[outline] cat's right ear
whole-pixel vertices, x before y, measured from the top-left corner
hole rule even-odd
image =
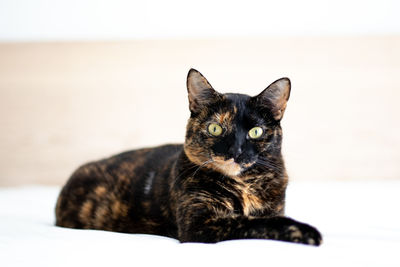
[[[187,78],[187,86],[189,102],[189,108],[192,113],[199,113],[205,106],[214,102],[220,97],[219,93],[214,90],[211,85],[203,75],[198,71],[194,69],[190,69]]]

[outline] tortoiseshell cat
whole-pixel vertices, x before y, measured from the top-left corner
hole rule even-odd
[[[258,95],[254,97],[242,94],[221,94],[215,91],[205,77],[192,68],[188,73],[187,82],[191,116],[188,121],[185,141],[184,145],[169,145],[126,152],[106,159],[84,165],[75,172],[61,191],[56,208],[56,225],[73,228],[96,229],[130,233],[142,233],[162,235],[175,238],[182,242],[203,242],[212,243],[225,240],[238,239],[272,239],[314,245],[319,245],[322,239],[320,233],[315,228],[284,216],[285,192],[288,180],[281,153],[282,132],[280,124],[290,93],[290,81],[285,77],[274,82]]]

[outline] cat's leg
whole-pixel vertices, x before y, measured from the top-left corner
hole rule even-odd
[[[198,205],[194,209],[190,207],[182,207],[178,213],[178,237],[181,242],[200,242],[213,243],[225,240],[240,239],[268,239],[285,241],[313,245],[317,246],[321,244],[322,240],[322,236],[317,229],[311,226],[286,217],[256,218],[251,218],[243,216],[227,216],[221,217],[216,213],[209,210],[205,206],[201,207]]]

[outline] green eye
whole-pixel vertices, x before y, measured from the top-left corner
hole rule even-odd
[[[261,127],[255,127],[251,129],[248,133],[250,137],[250,138],[255,139],[260,138],[263,133],[263,131]]]
[[[208,131],[211,135],[216,136],[217,136],[221,135],[222,131],[222,127],[219,125],[215,123],[211,123],[208,127]]]

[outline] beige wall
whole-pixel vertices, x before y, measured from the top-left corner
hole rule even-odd
[[[312,179],[400,179],[400,107],[398,103],[400,94],[400,36],[384,37],[337,38],[299,38],[141,41],[98,43],[0,43],[0,186],[40,183],[61,185],[73,170],[83,162],[104,157],[127,149],[183,141],[186,121],[189,115],[185,84],[188,68],[195,67],[205,75],[216,89],[222,92],[238,92],[255,95],[277,78],[288,76],[292,81],[292,94],[284,120],[284,151],[291,180]]]

